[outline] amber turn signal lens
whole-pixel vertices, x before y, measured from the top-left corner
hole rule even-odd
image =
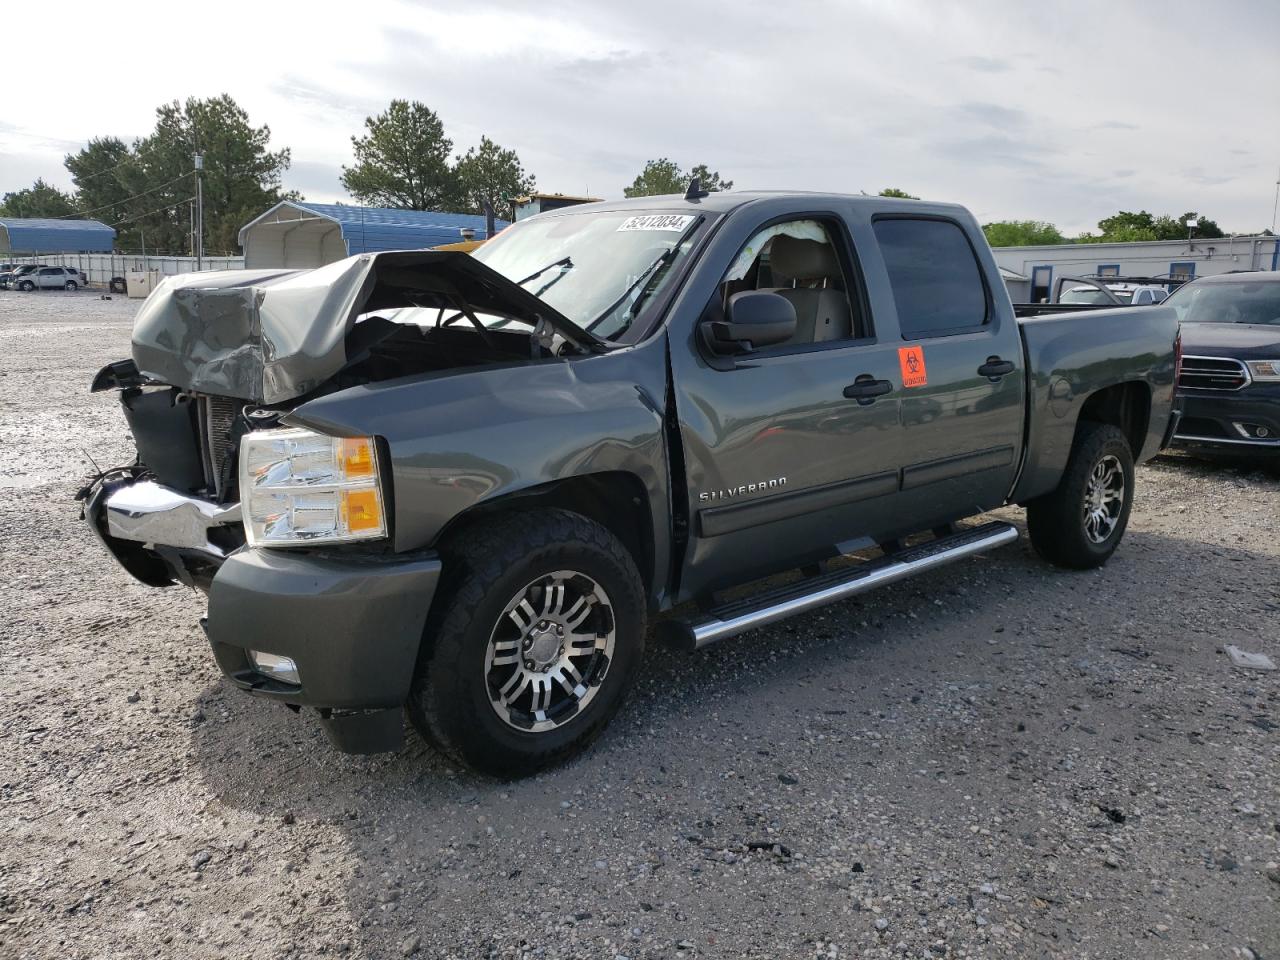
[[[383,529],[383,517],[379,494],[375,488],[342,491],[342,509],[347,530],[353,533]]]
[[[343,472],[347,480],[370,478],[375,475],[375,458],[372,439],[368,438],[342,438],[341,443],[341,458]]]

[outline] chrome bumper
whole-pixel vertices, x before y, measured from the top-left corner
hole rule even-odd
[[[149,544],[201,551],[221,560],[226,556],[224,550],[208,540],[210,528],[241,523],[241,507],[239,503],[224,506],[184,494],[152,481],[144,480],[116,489],[107,496],[102,504],[108,533],[115,538]]]

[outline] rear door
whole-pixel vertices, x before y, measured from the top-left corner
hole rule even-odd
[[[825,556],[891,524],[898,481],[900,380],[896,329],[881,326],[873,315],[848,223],[834,207],[770,217],[777,202],[743,208],[718,235],[716,248],[702,259],[701,306],[680,313],[685,321],[702,319],[721,307],[729,294],[749,289],[773,289],[797,304],[798,332],[795,340],[717,364],[699,346],[695,323],[672,330],[672,380],[681,431],[690,523],[680,595],[686,598]]]
[[[872,217],[872,229],[895,310],[903,388],[900,401],[902,432],[902,508],[926,525],[970,515],[1001,505],[1011,488],[1020,456],[1024,415],[1025,373],[1020,334],[1007,297],[988,281],[998,273],[975,222],[938,216],[890,214]]]

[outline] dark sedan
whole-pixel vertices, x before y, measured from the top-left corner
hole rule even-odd
[[[1179,386],[1182,414],[1174,444],[1206,454],[1276,458],[1280,466],[1280,272],[1253,272],[1204,278],[1183,286],[1165,302],[1176,310],[1182,325],[1183,360]]]

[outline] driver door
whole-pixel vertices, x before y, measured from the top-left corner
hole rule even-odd
[[[708,311],[720,310],[730,294],[752,289],[769,290],[794,301],[797,311],[797,335],[790,341],[717,364],[696,350],[672,349],[672,376],[683,441],[690,527],[679,596],[685,599],[833,554],[853,541],[884,527],[898,483],[900,444],[898,344],[877,340],[847,227],[834,212],[761,223],[750,236],[723,278]]]

